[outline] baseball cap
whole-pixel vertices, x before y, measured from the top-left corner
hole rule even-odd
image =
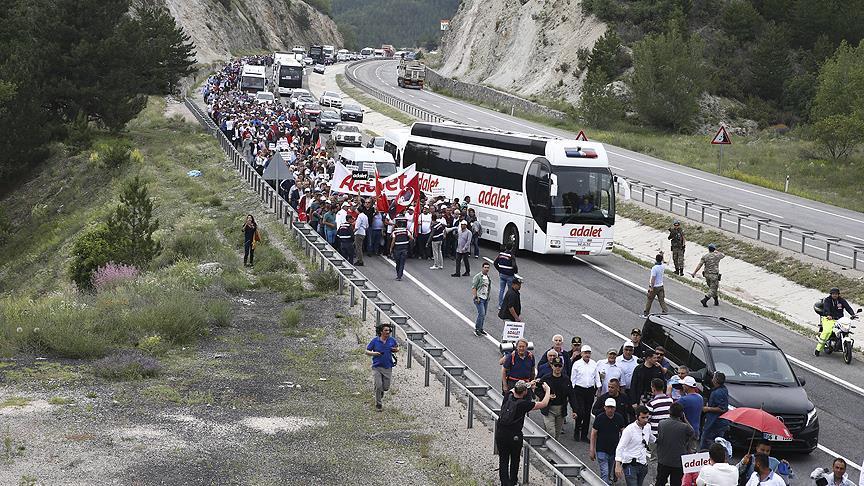
[[[631,335],[634,334],[642,335],[641,334],[641,329],[639,328],[633,328],[631,331]]]
[[[607,398],[604,403],[604,406],[613,407],[617,407],[617,403],[615,399],[613,398]]]
[[[556,357],[549,361],[550,365],[551,366],[555,367],[559,366],[563,366],[563,362],[561,358],[560,357]]]
[[[618,354],[618,351],[614,348],[609,348],[606,354]]]
[[[673,223],[673,225],[680,225],[680,221],[678,220],[674,220]]]
[[[519,380],[514,386],[514,390],[518,393],[522,393],[526,391],[527,391],[528,387],[527,383],[525,381]]]
[[[468,223],[466,222],[468,221],[462,220],[460,221],[460,225],[466,225],[466,227]]]
[[[707,247],[709,250],[713,250],[716,249],[716,245],[713,243],[709,243]]]
[[[688,376],[681,380],[681,384],[690,387],[696,387],[696,383],[695,379],[691,376]]]
[[[635,347],[634,344],[631,340],[626,340],[623,344],[622,348],[626,348],[628,347],[633,348]]]
[[[833,287],[832,289],[831,287],[829,294],[833,294],[835,293],[839,294],[840,292],[839,288],[835,287]]]
[[[571,340],[571,344],[581,344],[581,337],[578,336],[574,336]]]
[[[591,352],[592,350],[590,346],[588,345],[583,345],[580,350],[582,352]]]

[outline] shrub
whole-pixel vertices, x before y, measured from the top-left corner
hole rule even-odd
[[[219,299],[209,301],[206,305],[207,321],[209,325],[220,327],[229,327],[232,321],[233,313],[230,303],[226,300]]]
[[[159,227],[158,221],[152,217],[153,203],[149,196],[146,184],[136,177],[126,183],[120,197],[120,203],[109,218],[107,226],[114,241],[114,251],[117,257],[115,261],[134,265],[139,268],[145,268],[161,250],[161,245],[153,239],[153,234]]]
[[[95,158],[101,166],[110,169],[118,168],[128,164],[131,159],[132,153],[131,144],[125,140],[115,140],[102,143],[98,146]]]
[[[281,321],[281,325],[287,330],[296,330],[300,322],[301,316],[301,311],[296,307],[289,307],[282,310]]]
[[[98,268],[103,267],[113,258],[112,247],[112,239],[107,226],[101,223],[91,227],[75,240],[72,249],[72,259],[69,265],[68,272],[69,277],[80,290],[90,289],[92,284],[92,275]]]
[[[136,279],[140,272],[138,269],[132,266],[110,262],[95,271],[92,276],[91,283],[92,288],[98,292],[107,290],[125,282]]]
[[[224,289],[224,290],[230,294],[235,295],[239,294],[246,290],[250,287],[250,283],[245,274],[239,271],[232,271],[228,272],[224,272],[221,276],[221,285]]]
[[[309,279],[315,289],[320,292],[334,291],[338,289],[339,277],[331,268],[324,271],[316,270],[309,274]]]
[[[259,244],[255,251],[255,271],[260,273],[273,272],[289,268],[289,263],[282,251],[270,245],[263,244]],[[296,263],[291,262],[293,265],[293,271],[296,271]]]
[[[209,316],[199,296],[193,292],[180,290],[167,293],[156,302],[139,310],[133,315],[129,316],[130,320],[135,321],[130,325],[134,329],[140,329],[152,334],[158,334],[173,344],[187,344],[206,332]]]
[[[258,282],[258,286],[278,292],[287,292],[299,289],[302,290],[303,288],[302,282],[299,276],[286,273],[287,272],[276,272],[272,273],[268,273],[260,276]]]
[[[146,336],[140,339],[137,344],[138,349],[145,354],[154,355],[160,355],[167,351],[168,345],[162,338],[160,335],[156,334],[157,335]]]
[[[161,371],[161,366],[158,360],[150,356],[143,355],[139,352],[131,351],[126,351],[110,355],[93,363],[93,372],[98,376],[106,379],[115,380],[130,380],[153,377],[157,376]]]

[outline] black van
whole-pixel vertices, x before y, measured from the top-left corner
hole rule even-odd
[[[782,420],[793,435],[793,441],[771,441],[773,449],[794,452],[812,452],[818,445],[819,424],[814,405],[808,398],[804,387],[804,379],[796,376],[785,355],[770,338],[759,332],[737,322],[721,317],[697,315],[649,315],[643,327],[641,340],[651,347],[663,346],[666,350],[666,356],[675,366],[686,365],[697,382],[703,383],[705,397],[709,395],[710,378],[715,370],[725,373],[730,406],[761,408]],[[745,448],[753,435],[753,430],[733,423],[726,437],[737,447]]]

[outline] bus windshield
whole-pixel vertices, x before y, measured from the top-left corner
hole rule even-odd
[[[303,68],[299,66],[281,66],[279,74],[279,83],[281,87],[290,87],[297,88],[302,85]]]
[[[557,195],[552,197],[550,222],[562,224],[591,223],[613,224],[615,212],[615,198],[612,174],[608,169],[553,166],[553,172],[557,177]]]
[[[244,90],[263,90],[265,87],[265,80],[263,77],[249,76],[242,76],[242,86]]]

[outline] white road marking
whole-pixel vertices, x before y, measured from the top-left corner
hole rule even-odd
[[[859,223],[864,223],[864,220],[857,219],[825,210],[777,197],[725,183],[724,182],[716,181],[696,175],[682,172],[680,168],[669,168],[620,153],[607,151],[607,153],[618,156],[667,171],[673,172],[679,176],[684,176],[693,178],[739,191],[796,206],[829,215]]]
[[[459,114],[451,110],[446,110],[450,113],[456,115],[457,115]]]
[[[612,166],[610,165],[611,168],[617,171],[621,171],[622,172],[626,171],[626,169],[618,167]]]
[[[490,117],[525,128],[534,132],[538,132],[553,137],[560,137],[554,133],[543,130],[534,126],[528,125],[515,120],[502,117],[498,115],[481,110],[469,104],[454,100],[430,91],[426,92],[428,94],[462,106],[473,111],[480,113],[485,117]]]
[[[435,107],[435,108],[439,108],[441,107],[433,103],[429,103],[429,105]]]
[[[403,276],[407,277],[421,289],[436,300],[442,305],[453,313],[457,317],[468,325],[473,331],[475,327],[475,322],[470,319],[425,285],[407,271],[403,271]],[[499,347],[501,343],[488,334],[484,336],[497,347]],[[396,268],[396,263],[390,259],[382,256],[381,258],[393,267]]]
[[[863,240],[862,238],[850,235],[845,235],[845,237],[857,240],[864,242],[864,238]]]
[[[821,370],[801,360],[790,355],[786,354],[787,358],[795,364],[836,384],[842,386],[855,393],[864,396],[864,389],[856,385],[834,375]],[[574,259],[583,263],[595,270],[637,290],[644,291],[644,287],[589,262],[579,257],[574,257]],[[672,300],[667,298],[666,302],[675,307],[690,314],[698,314],[698,312]]]
[[[693,192],[692,189],[691,189],[678,185],[665,181],[661,181],[662,183],[679,189],[690,192]]]
[[[756,208],[740,204],[737,205],[739,206],[749,210],[761,213],[766,214],[770,216],[782,219],[784,219],[784,217],[783,216],[772,213]]]
[[[629,339],[622,334],[594,318],[586,314],[582,314],[582,316],[596,325],[604,329],[622,340],[626,340]],[[832,457],[843,457],[847,464],[860,471],[860,467],[855,462],[851,461],[838,453],[820,444],[816,444],[818,448]]]
[[[475,119],[470,117],[465,117],[469,120],[475,123],[479,123],[479,121]]]

